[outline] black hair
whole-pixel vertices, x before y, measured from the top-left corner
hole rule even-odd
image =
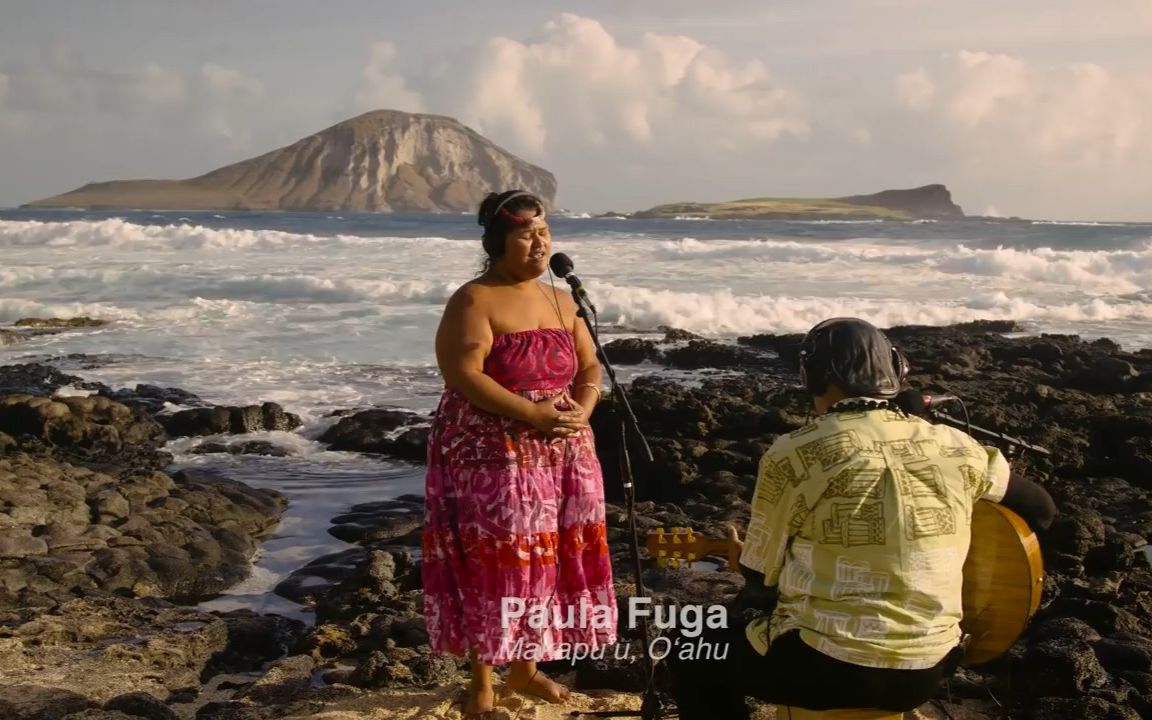
[[[482,246],[485,253],[481,272],[486,272],[504,253],[508,234],[517,227],[527,223],[527,219],[519,218],[518,213],[524,210],[535,210],[537,218],[546,212],[544,204],[537,196],[524,190],[509,190],[501,193],[489,193],[481,203],[478,214],[478,224],[483,227]]]
[[[866,321],[856,318],[833,318],[823,321],[812,328],[802,341],[800,349],[800,369],[802,381],[810,392],[816,395],[823,395],[833,383],[848,397],[878,397],[888,399],[898,394],[908,372],[908,365],[903,356],[881,331]]]

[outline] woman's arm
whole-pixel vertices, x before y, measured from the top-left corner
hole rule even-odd
[[[467,284],[455,292],[446,305],[436,336],[436,354],[439,367],[447,385],[458,392],[474,405],[489,412],[523,421],[535,425],[536,405],[527,399],[508,390],[483,372],[484,362],[492,347],[493,335],[487,312],[482,300],[482,292],[475,285]]]

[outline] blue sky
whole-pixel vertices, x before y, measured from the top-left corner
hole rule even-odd
[[[630,210],[670,201],[772,195],[835,195],[945,182],[968,212],[1068,219],[1152,219],[1146,187],[1152,186],[1152,4],[1145,0],[967,0],[828,0],[784,1],[588,0],[579,3],[508,1],[502,3],[262,0],[3,0],[0,28],[0,207],[72,189],[88,181],[144,177],[188,177],[283,145],[365,110],[383,107],[454,115],[512,152],[556,172],[562,205],[579,210]]]

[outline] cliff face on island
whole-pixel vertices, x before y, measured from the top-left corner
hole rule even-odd
[[[902,220],[927,219],[961,219],[965,217],[962,208],[953,202],[950,191],[942,184],[933,184],[913,189],[886,190],[875,194],[833,198],[752,198],[722,202],[708,203],[687,202],[662,205],[634,213],[632,217],[645,218],[706,217],[714,219],[830,219],[853,220],[879,219]]]
[[[25,207],[69,207],[129,209],[347,211],[474,211],[488,192],[522,187],[538,195],[552,207],[558,185],[552,173],[516,157],[454,119],[442,116],[382,110],[370,112],[340,123],[277,150],[187,180],[135,180],[92,183],[70,192],[30,203]]]
[[[931,184],[917,188],[904,190],[888,190],[869,195],[861,195],[838,198],[837,201],[853,205],[879,207],[904,212],[916,218],[950,218],[957,219],[965,217],[962,207],[954,203],[949,189],[944,184]]]

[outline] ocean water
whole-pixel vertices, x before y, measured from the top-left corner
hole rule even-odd
[[[112,321],[104,328],[44,336],[0,349],[0,363],[49,360],[84,377],[117,386],[147,383],[183,387],[214,403],[239,404],[273,400],[306,419],[301,431],[267,435],[294,453],[289,459],[188,455],[188,440],[172,444],[179,463],[220,466],[239,479],[285,491],[292,504],[278,535],[267,543],[254,576],[214,606],[281,607],[266,591],[293,568],[345,544],[326,535],[328,519],[351,504],[422,490],[422,468],[326,450],[313,440],[334,421],[327,414],[336,409],[384,405],[431,411],[440,390],[432,338],[443,304],[455,288],[475,275],[481,260],[479,229],[472,215],[357,215],[273,213],[187,213],[0,210],[0,327],[23,317],[87,315]],[[630,220],[552,216],[554,250],[570,255],[598,310],[602,333],[636,335],[670,325],[724,340],[759,332],[800,332],[831,315],[858,315],[878,324],[941,324],[978,319],[1017,319],[1032,332],[1076,333],[1088,338],[1107,336],[1129,349],[1152,347],[1152,224],[955,222],[829,222]],[[97,357],[80,362],[65,357],[73,352]]]

